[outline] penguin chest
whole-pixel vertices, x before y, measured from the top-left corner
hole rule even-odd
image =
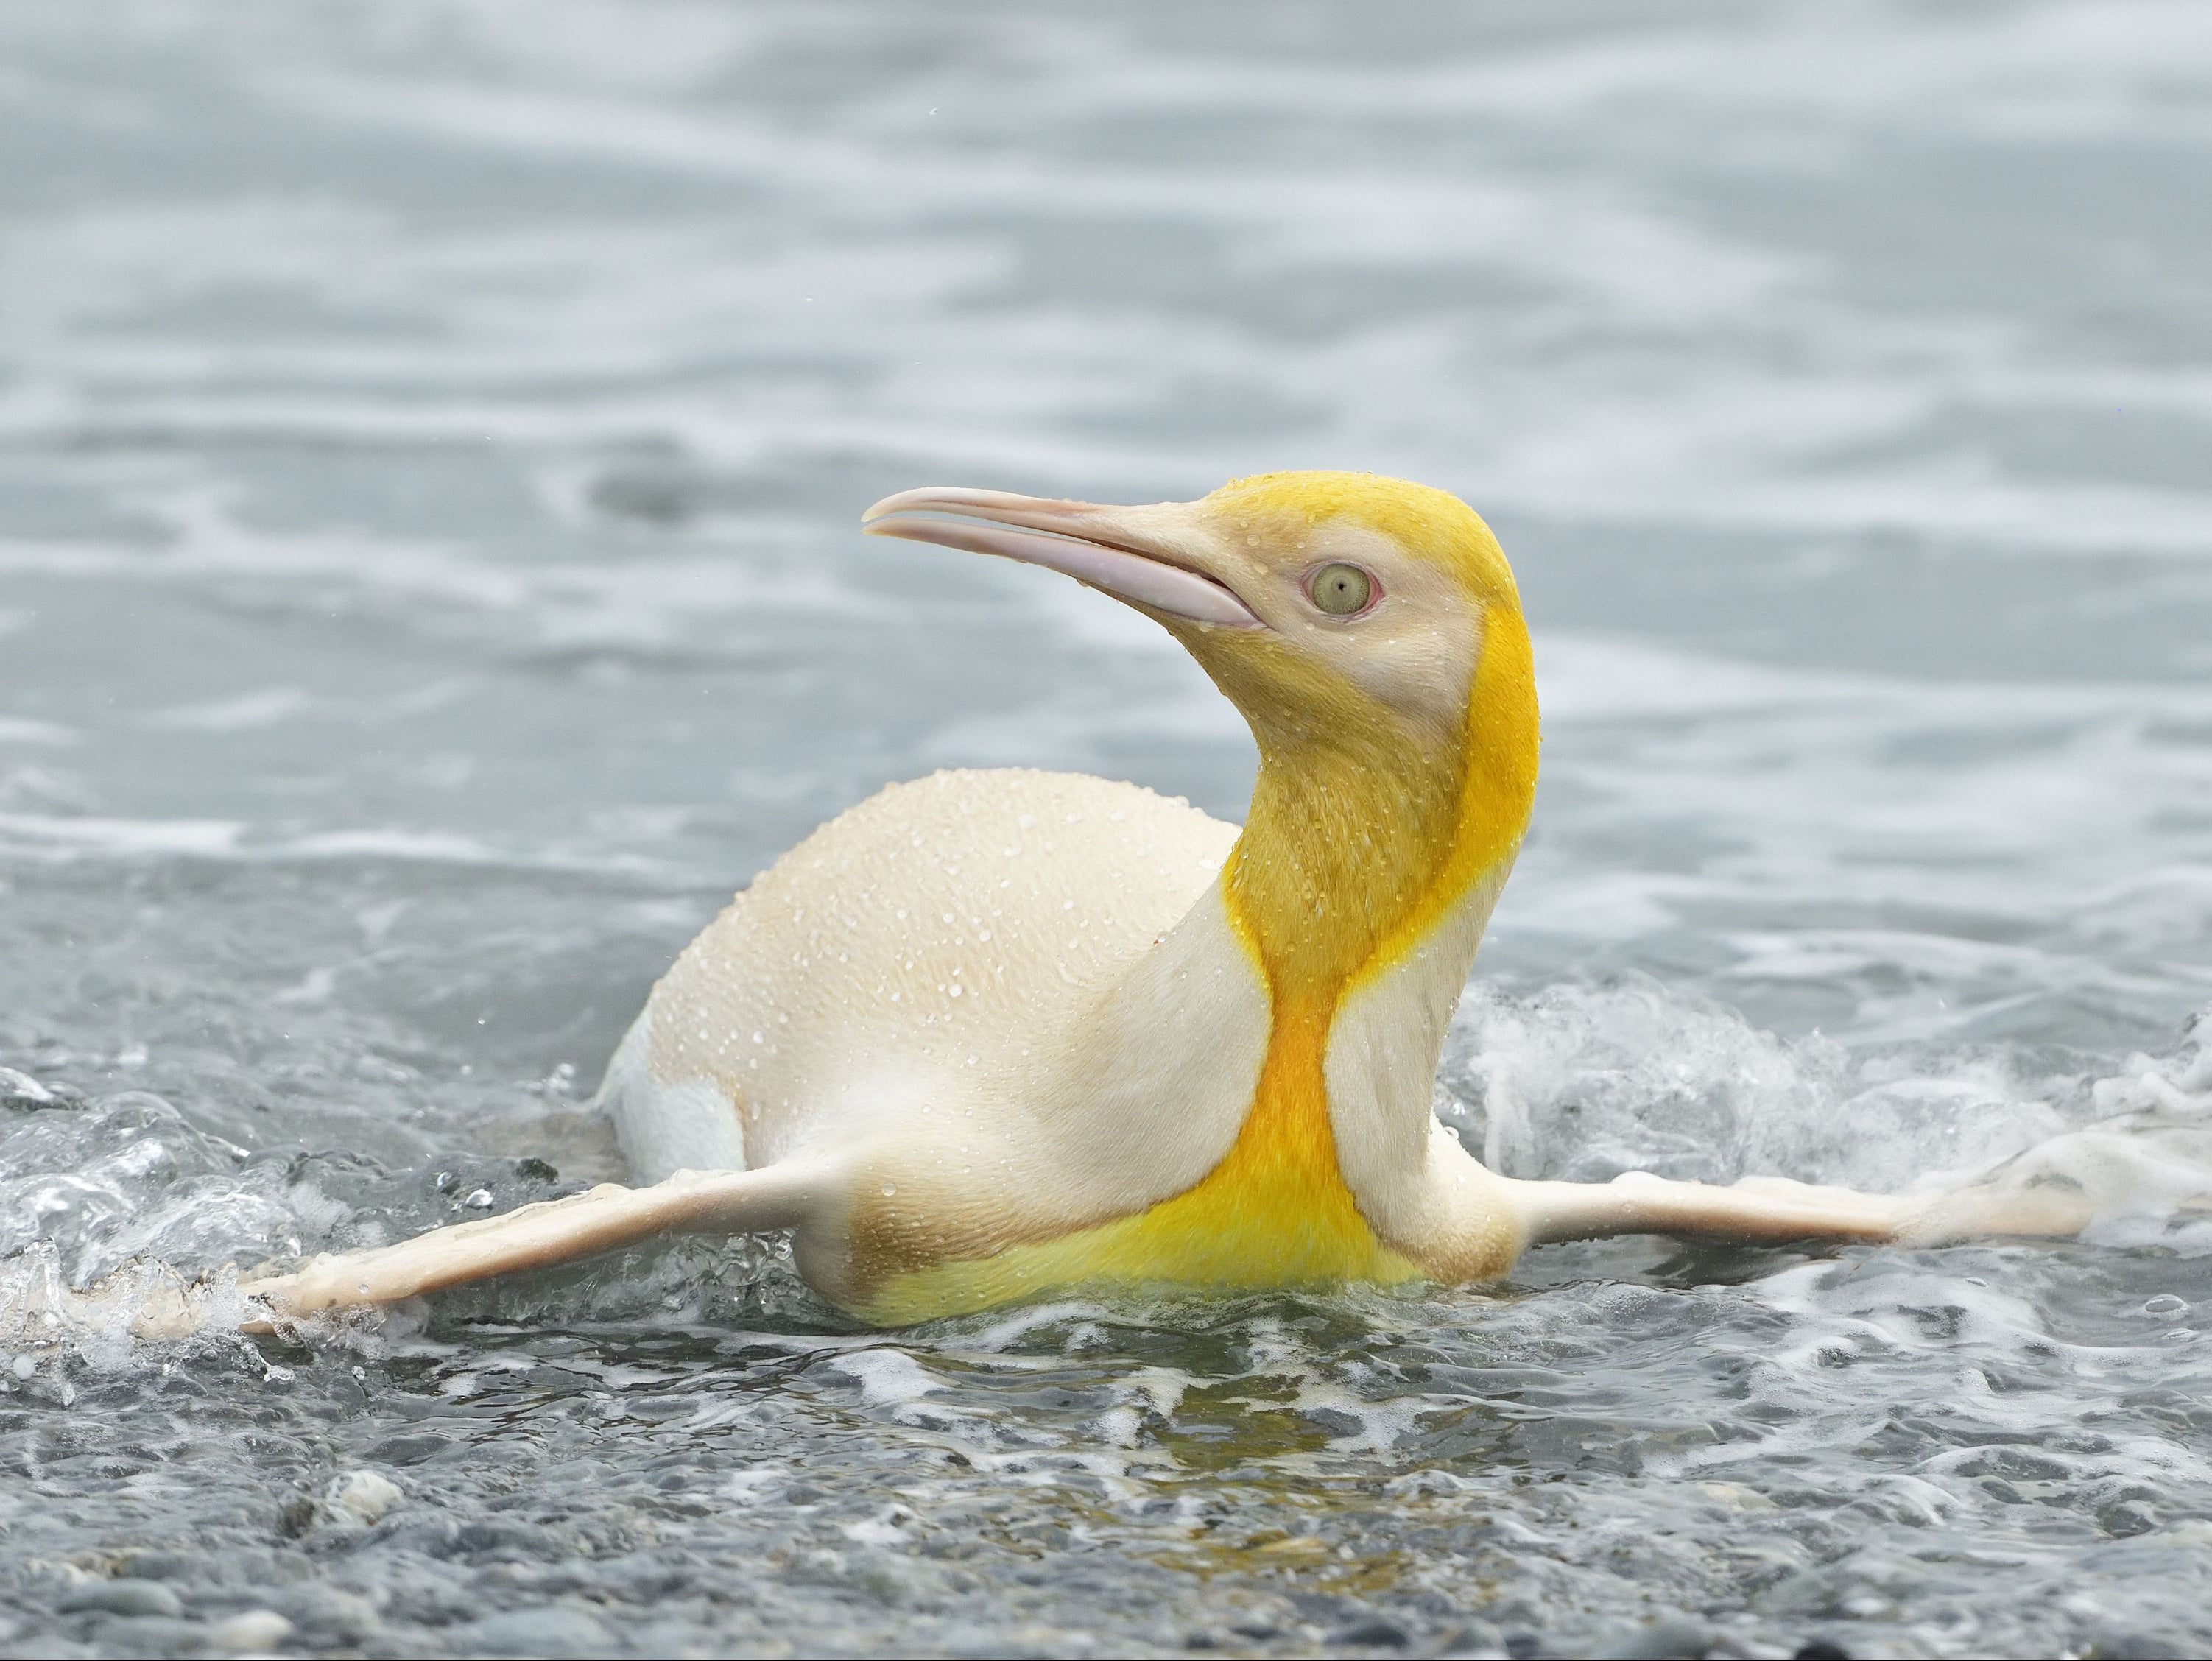
[[[1223,1160],[1196,1184],[1135,1214],[1047,1240],[1012,1246],[985,1258],[941,1264],[890,1278],[861,1300],[859,1312],[880,1324],[903,1324],[969,1311],[1058,1288],[1086,1282],[1163,1283],[1227,1290],[1250,1290],[1354,1282],[1397,1282],[1419,1276],[1419,1265],[1377,1240],[1340,1170],[1322,1071],[1322,1032],[1295,1021],[1278,1028],[1242,1128]]]

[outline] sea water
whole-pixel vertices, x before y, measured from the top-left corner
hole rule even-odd
[[[2145,1158],[2085,1242],[1756,1251],[1637,1241],[1539,1250],[1501,1287],[1244,1299],[1074,1298],[902,1333],[865,1333],[810,1298],[775,1243],[680,1244],[278,1340],[13,1329],[0,1347],[0,1652],[772,1653],[1785,1653],[1819,1638],[1857,1655],[2178,1655],[2212,1642],[2212,1242],[2160,1169],[2189,1167],[2211,1068],[2212,781],[2212,10],[2174,3],[843,5],[12,0],[0,13],[0,1303],[119,1272],[142,1290],[266,1257],[391,1239],[620,1174],[592,1087],[656,974],[732,890],[817,822],[887,782],[949,765],[1037,765],[1127,777],[1237,817],[1250,744],[1197,669],[1139,618],[1048,574],[857,535],[870,500],[933,482],[1147,501],[1273,467],[1372,468],[1449,487],[1489,516],[1521,573],[1547,716],[1534,827],[1452,1032],[1437,1106],[1472,1148],[1514,1175],[1785,1176],[1904,1188],[2114,1119]]]

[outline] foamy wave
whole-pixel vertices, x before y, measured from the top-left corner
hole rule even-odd
[[[1447,1054],[1438,1114],[1486,1164],[1507,1175],[1602,1182],[1632,1169],[1718,1184],[1770,1175],[1925,1197],[1927,1204],[1908,1236],[1932,1241],[1997,1234],[2075,1234],[2120,1244],[2154,1239],[2191,1255],[2211,1251],[2212,1125],[2212,1007],[2195,1017],[2172,1054],[2131,1057],[2116,1074],[2097,1080],[2025,1074],[2014,1062],[1971,1054],[1936,1066],[1908,1066],[1893,1058],[1855,1059],[1840,1044],[1816,1036],[1790,1041],[1756,1029],[1735,1013],[1649,984],[1558,987],[1524,999],[1479,991],[1465,1005]]]
[[[1924,1073],[1880,1060],[1855,1060],[1842,1046],[1818,1035],[1790,1040],[1756,1028],[1737,1013],[1644,980],[1606,986],[1563,985],[1522,998],[1478,988],[1469,993],[1447,1046],[1439,1115],[1486,1164],[1509,1176],[1601,1181],[1638,1168],[1681,1179],[1725,1182],[1759,1173],[1881,1191],[1897,1191],[1935,1165],[1983,1167],[2067,1128],[2057,1101],[2067,1082],[2021,1077],[2002,1060],[1972,1056]]]

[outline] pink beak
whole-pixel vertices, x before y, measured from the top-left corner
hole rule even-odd
[[[893,536],[1020,561],[1061,573],[1148,612],[1211,627],[1250,629],[1265,626],[1226,583],[1192,567],[1188,551],[1145,529],[1143,520],[1170,509],[1122,508],[974,488],[928,487],[896,494],[876,503],[862,517],[868,534]]]

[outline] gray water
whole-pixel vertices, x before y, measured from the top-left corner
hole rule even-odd
[[[884,5],[12,0],[0,13],[0,1066],[1,1275],[90,1280],[137,1258],[191,1271],[402,1234],[618,1173],[589,1092],[655,975],[733,889],[818,821],[888,781],[950,765],[1034,764],[1127,777],[1238,817],[1252,759],[1233,712],[1149,624],[1048,574],[857,536],[869,500],[930,482],[1143,501],[1268,468],[1372,468],[1451,488],[1492,518],[1524,585],[1547,718],[1536,824],[1452,1034],[1438,1111],[1513,1174],[1782,1174],[1887,1186],[1978,1165],[2114,1112],[2212,1106],[2212,1060],[2182,1030],[2212,989],[2212,9],[2173,3]],[[1498,1653],[1589,1654],[1657,1620],[1700,1622],[1720,1655],[2159,1655],[2212,1644],[2212,1247],[2203,1223],[2145,1214],[2060,1247],[1733,1251],[1638,1241],[1536,1252],[1504,1287],[1316,1297],[1066,1301],[882,1336],[812,1300],[771,1246],[676,1247],[476,1293],[315,1338],[0,1344],[0,1653]]]

